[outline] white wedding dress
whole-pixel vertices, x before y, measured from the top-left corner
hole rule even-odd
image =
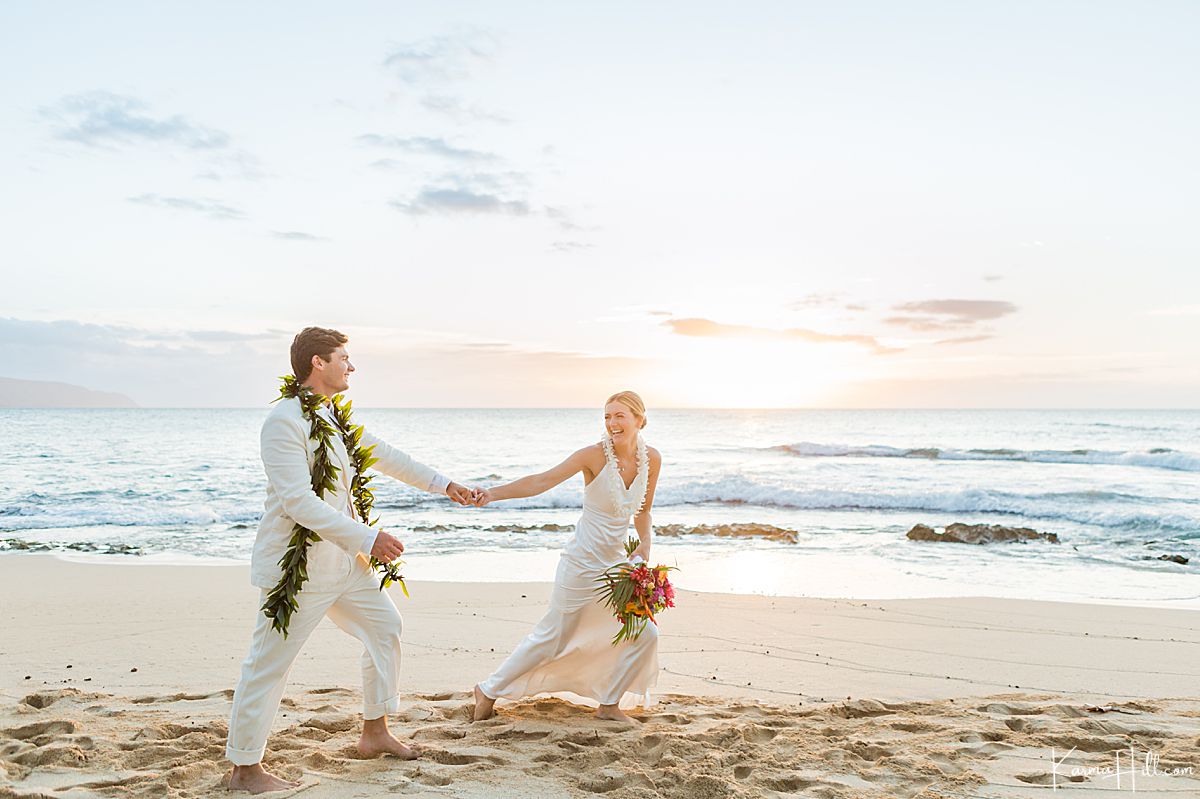
[[[626,489],[618,471],[608,463],[585,488],[583,510],[574,535],[562,552],[547,613],[496,671],[479,688],[489,698],[517,699],[547,692],[585,705],[651,705],[651,692],[657,681],[657,625],[649,623],[637,639],[614,645],[610,642],[621,626],[596,593],[600,572],[625,560],[624,545],[629,535],[631,512],[623,515],[618,500],[628,509],[633,496],[642,497],[646,479],[644,461],[632,485]]]

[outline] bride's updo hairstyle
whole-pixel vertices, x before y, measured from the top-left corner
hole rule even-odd
[[[643,400],[636,392],[630,391],[621,391],[609,397],[605,404],[616,402],[623,404],[635,415],[639,422],[639,429],[645,428],[647,422],[645,405]]]

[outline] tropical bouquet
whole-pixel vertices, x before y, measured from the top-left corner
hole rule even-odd
[[[601,597],[602,602],[612,610],[621,627],[611,640],[615,646],[625,640],[636,640],[644,630],[648,622],[657,624],[655,614],[674,606],[675,591],[666,573],[676,568],[663,565],[650,566],[639,559],[637,563],[625,562],[609,568],[596,581],[599,585],[596,591]],[[639,542],[631,537],[625,544],[626,557],[631,556]]]

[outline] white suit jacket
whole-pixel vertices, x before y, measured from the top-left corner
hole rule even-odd
[[[280,400],[263,423],[260,440],[260,452],[268,481],[267,494],[252,556],[251,575],[254,586],[273,589],[282,575],[279,563],[290,541],[295,522],[315,531],[322,539],[309,545],[306,590],[330,589],[356,570],[368,568],[355,557],[361,552],[370,554],[377,532],[357,518],[351,505],[350,484],[354,471],[341,438],[336,432],[330,438],[333,464],[339,468],[334,491],[318,497],[311,486],[311,469],[318,442],[309,438],[310,424],[304,419],[298,398]],[[363,429],[362,444],[374,447],[373,456],[379,460],[371,468],[415,487],[443,494],[450,481]],[[328,411],[323,407],[318,412],[329,419]]]

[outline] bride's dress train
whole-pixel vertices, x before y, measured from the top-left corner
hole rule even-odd
[[[585,488],[583,510],[574,535],[561,554],[549,607],[544,617],[479,689],[489,698],[515,699],[543,693],[565,694],[563,698],[591,705],[651,705],[651,691],[657,683],[657,626],[651,622],[637,639],[614,645],[610,643],[620,626],[609,609],[598,600],[596,580],[604,570],[625,560],[624,548],[629,532],[630,515],[621,513],[633,506],[632,497],[641,497],[645,487],[644,466],[629,488],[625,488],[618,472],[608,463]]]

